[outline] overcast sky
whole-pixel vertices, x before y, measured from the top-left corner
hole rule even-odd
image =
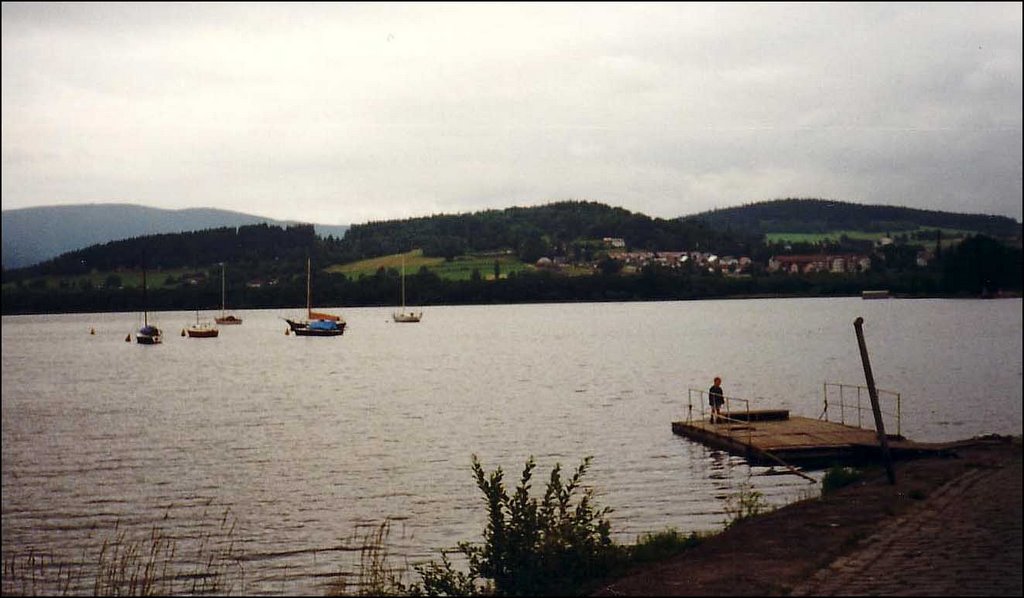
[[[2,9],[2,209],[61,204],[128,202],[163,208],[216,207],[280,219],[339,224],[533,205],[568,199],[592,200],[664,218],[776,198],[800,196],[1022,218],[1022,4],[797,4],[471,4],[59,4],[3,2]]]

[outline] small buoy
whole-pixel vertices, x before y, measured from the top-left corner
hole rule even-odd
[[[131,338],[130,332],[125,338],[125,342],[130,342],[130,336]]]
[[[95,330],[96,329],[92,328],[90,330],[90,335],[95,335]]]
[[[290,334],[290,329],[285,329],[285,334],[286,336]]]
[[[181,332],[181,336],[184,337],[186,336],[186,332],[185,329],[182,329]]]

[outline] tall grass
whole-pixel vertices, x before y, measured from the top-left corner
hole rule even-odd
[[[638,538],[636,543],[629,547],[629,558],[632,563],[640,563],[655,562],[663,560],[697,546],[703,541],[705,537],[695,532],[685,534],[674,528],[669,528],[660,532],[644,534]]]
[[[359,560],[355,573],[343,572],[337,581],[333,583],[327,592],[327,596],[388,596],[407,595],[410,591],[404,580],[410,569],[408,564],[401,566],[393,564],[388,547],[388,540],[390,536],[391,524],[390,518],[386,518],[382,523],[361,535],[355,534],[349,541],[350,550],[359,551]]]
[[[762,492],[753,489],[748,483],[743,485],[736,494],[726,499],[725,512],[727,516],[725,524],[726,529],[743,521],[757,516],[771,510]]]
[[[221,519],[212,526],[203,524],[204,532],[191,543],[191,551],[179,551],[179,540],[157,525],[142,535],[134,534],[116,522],[94,556],[85,552],[81,558],[69,562],[53,554],[30,549],[26,552],[5,555],[3,561],[2,595],[66,595],[139,596],[228,594],[242,589],[245,571],[234,551],[233,535],[235,524],[227,509]]]
[[[352,536],[344,550],[359,557],[354,573],[343,569],[326,593],[332,596],[471,595],[574,595],[592,592],[601,580],[627,571],[632,565],[662,560],[686,551],[702,542],[707,536],[670,529],[642,536],[632,545],[618,545],[610,539],[609,509],[597,506],[593,489],[581,483],[591,461],[588,456],[568,479],[562,476],[560,464],[553,467],[542,497],[531,496],[534,461],[530,457],[515,488],[506,488],[501,467],[488,474],[474,455],[473,473],[484,496],[489,516],[482,543],[459,542],[459,552],[466,558],[467,571],[458,570],[443,551],[440,560],[419,564],[395,563],[389,550],[391,518]],[[173,537],[158,524],[143,536],[135,536],[116,522],[96,554],[71,562],[30,549],[26,553],[3,556],[2,595],[102,595],[106,596],[227,595],[245,592],[245,571],[232,538],[236,524],[228,509],[211,526],[203,513],[200,535],[194,538]],[[727,527],[770,510],[762,494],[746,485],[726,501]],[[413,572],[420,578],[414,582],[405,581]]]

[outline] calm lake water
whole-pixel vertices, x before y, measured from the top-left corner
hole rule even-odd
[[[589,454],[594,461],[585,481],[596,490],[598,505],[613,507],[610,519],[619,542],[671,527],[687,532],[721,530],[737,494],[754,488],[774,507],[815,494],[821,487],[799,477],[761,468],[673,435],[669,422],[685,418],[688,389],[706,390],[719,374],[727,395],[755,400],[754,408],[788,408],[796,415],[820,416],[824,382],[865,383],[852,321],[861,316],[877,386],[901,393],[901,433],[919,442],[955,440],[988,433],[1022,434],[1022,300],[877,300],[845,298],[500,306],[428,307],[420,324],[393,324],[389,308],[337,309],[350,323],[342,338],[303,338],[286,335],[283,318],[302,315],[299,309],[240,311],[244,325],[222,328],[218,339],[186,339],[177,334],[196,317],[193,311],[150,314],[167,336],[161,346],[140,346],[123,340],[141,321],[132,313],[5,317],[2,321],[2,542],[4,561],[30,551],[52,555],[55,562],[95,561],[101,544],[120,534],[142,538],[155,527],[175,539],[184,562],[192,545],[230,537],[241,578],[231,592],[271,594],[324,593],[326,583],[358,558],[337,549],[390,517],[389,550],[398,562],[435,559],[461,541],[479,542],[487,513],[469,465],[475,453],[488,471],[500,466],[513,487],[528,456],[536,457],[535,496],[557,462],[569,473]]]

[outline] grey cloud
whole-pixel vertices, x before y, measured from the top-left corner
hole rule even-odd
[[[42,204],[132,200],[161,207],[209,206],[260,212],[276,218],[336,223],[535,203],[568,198],[598,200],[664,217],[782,196],[819,197],[955,211],[981,211],[1021,218],[1021,21],[1019,5],[980,4],[539,4],[92,5],[3,4],[3,208]]]

